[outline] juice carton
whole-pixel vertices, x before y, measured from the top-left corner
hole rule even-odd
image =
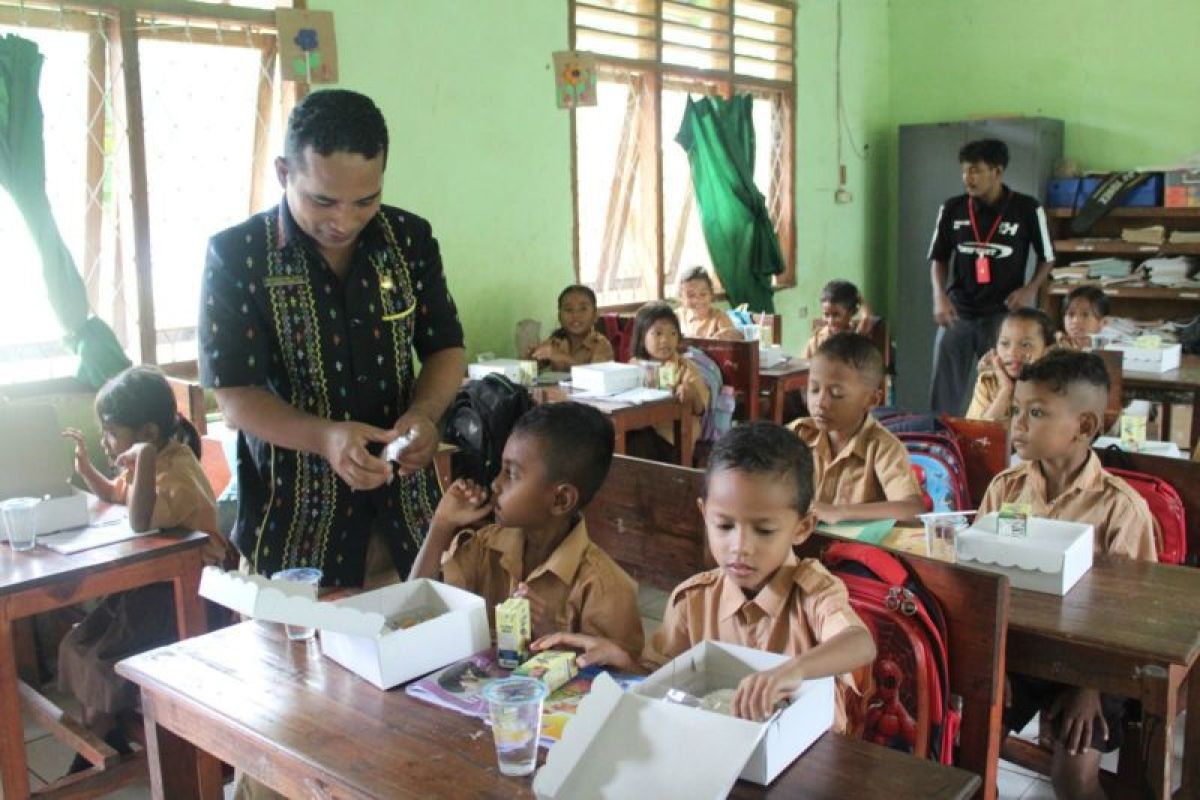
[[[495,607],[497,647],[497,663],[504,669],[515,669],[528,658],[531,639],[531,623],[529,601],[524,598],[509,598]]]
[[[542,681],[546,686],[548,692],[553,692],[573,678],[577,673],[576,654],[569,651],[548,650],[538,653],[515,669],[512,675],[534,678]]]

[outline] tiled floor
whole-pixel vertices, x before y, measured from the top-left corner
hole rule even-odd
[[[29,762],[31,784],[36,788],[62,775],[74,756],[71,750],[26,718],[25,733]],[[1055,796],[1048,780],[1016,765],[1001,760],[999,776],[999,800],[1049,800]],[[646,586],[639,588],[639,606],[648,639],[660,625],[669,593]],[[144,781],[127,786],[105,797],[123,800],[141,800],[150,796],[148,782]],[[72,712],[77,711],[77,705],[72,698],[61,696],[49,689],[48,695],[62,707]],[[1177,736],[1175,775],[1181,775],[1182,753],[1182,736]],[[1107,769],[1115,769],[1115,754],[1110,754],[1102,763]],[[1021,735],[1031,737],[1036,734],[1036,719]],[[226,798],[231,798],[233,785],[226,786]],[[1176,730],[1183,731],[1182,719]]]

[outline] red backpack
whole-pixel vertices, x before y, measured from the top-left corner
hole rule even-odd
[[[1155,539],[1159,562],[1169,564],[1184,564],[1187,556],[1186,529],[1186,516],[1182,500],[1173,486],[1159,478],[1145,473],[1113,467],[1105,467],[1107,472],[1122,479],[1134,489],[1147,503],[1154,521]]]
[[[614,353],[614,359],[624,364],[630,360],[632,353],[632,340],[633,320],[629,318],[623,318],[619,313],[609,312],[603,316],[604,333],[612,345]]]
[[[972,506],[965,459],[958,441],[953,434],[945,432],[901,432],[893,433],[904,445],[913,463],[921,467],[926,479],[921,485],[922,490],[934,498],[934,510],[941,511],[969,510]],[[935,484],[941,490],[936,492],[931,484]]]
[[[872,686],[864,687],[860,708],[849,715],[855,734],[860,730],[863,739],[945,764],[953,764],[953,751],[961,717],[961,699],[949,694],[947,634],[943,612],[937,601],[902,562],[881,548],[850,542],[839,542],[829,545],[822,554],[822,562],[846,584],[851,605],[871,631],[877,647]]]

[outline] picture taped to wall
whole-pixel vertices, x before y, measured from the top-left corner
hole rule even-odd
[[[595,56],[591,53],[575,51],[561,51],[553,54],[557,103],[558,108],[571,108],[597,105],[596,83],[597,79]]]
[[[283,79],[307,83],[335,83],[338,79],[337,52],[333,16],[332,12],[283,9],[277,9],[276,14],[279,47],[280,69]]]

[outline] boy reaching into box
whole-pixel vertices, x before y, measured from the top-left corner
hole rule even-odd
[[[998,510],[1006,503],[1028,503],[1031,515],[1094,525],[1094,551],[1150,561],[1157,559],[1152,517],[1144,500],[1120,478],[1105,472],[1090,445],[1102,431],[1110,379],[1102,359],[1095,354],[1073,351],[1055,351],[1023,369],[1015,386],[1011,430],[1014,448],[1024,462],[995,476],[979,508],[980,515]],[[1042,712],[1042,738],[1053,746],[1052,779],[1057,796],[1068,798],[1104,798],[1098,779],[1100,756],[1119,747],[1127,700],[1084,687],[1077,687],[1010,674],[1010,697],[1003,719],[1008,730],[1021,730],[1038,711]]]
[[[818,349],[810,365],[807,405],[812,416],[795,420],[789,426],[811,450],[816,473],[812,511],[821,522],[832,523],[855,520],[909,519],[924,511],[920,489],[904,444],[875,420],[870,411],[882,401],[884,372],[883,356],[867,337],[845,331],[831,336]]]
[[[614,435],[612,424],[603,413],[587,405],[567,402],[536,406],[516,422],[503,451],[501,472],[493,483],[491,495],[472,481],[457,480],[442,497],[409,578],[436,578],[440,570],[444,582],[483,596],[491,609],[513,595],[529,599],[534,637],[561,631],[586,633],[611,639],[632,657],[640,654],[644,641],[635,583],[604,551],[590,541],[581,513],[606,478],[613,457]],[[464,530],[494,512],[495,522],[476,531]]]
[[[760,720],[770,715],[777,703],[793,694],[805,679],[839,675],[834,730],[846,729],[847,693],[857,691],[849,673],[874,661],[875,647],[871,634],[850,605],[845,585],[814,559],[798,559],[792,548],[810,536],[816,522],[809,510],[813,492],[811,455],[807,447],[785,428],[761,421],[730,430],[714,445],[709,462],[704,496],[697,501],[704,519],[709,549],[720,567],[694,576],[676,587],[669,600],[663,623],[639,662],[617,643],[595,636],[558,633],[534,642],[535,651],[565,646],[581,650],[579,666],[606,665],[625,672],[643,672],[657,668],[701,641],[710,639],[793,656],[781,666],[745,677],[738,686],[731,702],[736,716]]]

